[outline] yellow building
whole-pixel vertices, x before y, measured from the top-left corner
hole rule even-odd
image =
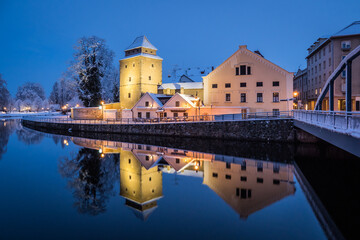
[[[157,48],[151,44],[145,36],[141,36],[136,38],[132,44],[125,50],[125,57],[119,61],[120,63],[120,105],[121,109],[131,109],[144,93],[148,92],[151,93],[157,93],[158,90],[158,86],[162,84],[162,58],[156,55]]]
[[[177,93],[189,95],[199,98],[202,102],[204,98],[204,91],[203,82],[196,82],[191,79],[185,75],[182,75],[177,83],[164,83],[158,87],[158,93],[161,94],[174,95]]]
[[[236,107],[244,107],[248,108],[250,112],[274,112],[292,110],[293,80],[293,74],[285,70],[266,59],[258,52],[249,51],[245,45],[240,47],[237,51],[212,72],[203,78],[204,84],[204,104],[207,106]]]

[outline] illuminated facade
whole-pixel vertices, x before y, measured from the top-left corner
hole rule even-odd
[[[251,112],[274,112],[291,110],[293,105],[292,101],[293,93],[293,74],[285,70],[266,59],[257,51],[253,52],[247,49],[247,45],[242,45],[237,51],[218,67],[203,79],[204,83],[204,103],[206,106],[239,107],[246,107]],[[231,108],[228,113],[231,113]]]
[[[119,61],[120,63],[120,105],[121,109],[131,109],[140,98],[144,94],[147,92],[156,94],[158,90],[158,86],[162,84],[162,58],[156,55],[157,48],[151,44],[145,36],[141,36],[136,38],[132,44],[125,50],[125,57]]]

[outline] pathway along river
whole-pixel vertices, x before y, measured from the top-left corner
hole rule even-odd
[[[70,136],[58,135],[61,133],[44,133],[22,127],[18,120],[0,120],[0,239],[193,239],[313,239],[340,238],[356,239],[359,227],[359,182],[360,162],[358,158],[326,143],[297,145],[273,143],[257,143],[179,138],[170,138],[92,134],[81,134]]]

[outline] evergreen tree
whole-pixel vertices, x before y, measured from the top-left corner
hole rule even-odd
[[[10,98],[10,94],[7,88],[7,82],[3,79],[1,73],[0,76],[0,110],[6,109],[4,108],[9,106],[8,105],[11,99]]]
[[[71,67],[74,71],[77,76],[79,98],[83,103],[85,107],[91,107],[98,106],[102,98],[102,88],[101,83],[106,76],[112,67],[112,63],[114,54],[105,44],[105,40],[94,36],[86,38],[86,37],[79,39],[78,43],[75,47],[76,51],[74,55],[74,59],[73,63]]]
[[[53,86],[52,91],[50,95],[49,100],[52,104],[60,104],[59,97],[59,88],[58,84],[59,85],[57,81],[56,81]]]

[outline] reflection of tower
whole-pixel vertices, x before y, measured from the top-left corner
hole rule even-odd
[[[157,207],[157,200],[162,197],[162,172],[158,170],[158,166],[155,164],[146,164],[151,162],[159,156],[144,151],[143,153],[139,152],[134,153],[133,151],[122,150],[120,154],[120,195],[126,199],[125,204],[131,208],[137,217],[145,221]]]

